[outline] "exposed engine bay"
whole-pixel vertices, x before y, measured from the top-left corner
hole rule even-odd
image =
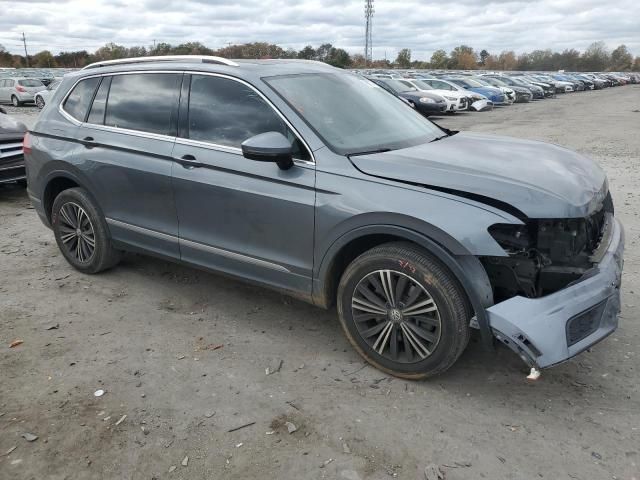
[[[518,295],[530,298],[538,298],[564,288],[587,273],[602,257],[612,228],[613,204],[609,193],[599,209],[587,218],[523,220],[525,225],[514,225],[498,224],[490,227],[489,232],[507,253],[508,257],[480,257],[494,290],[494,301],[499,302]]]

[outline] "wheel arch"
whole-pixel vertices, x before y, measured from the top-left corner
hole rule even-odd
[[[51,215],[54,199],[63,191],[72,188],[81,187],[86,189],[86,187],[80,178],[67,170],[56,170],[49,173],[43,183],[44,187],[41,194],[42,206],[43,207],[47,222],[51,225]]]
[[[457,242],[453,245],[444,245],[436,240],[434,236],[396,225],[385,225],[380,224],[360,227],[347,232],[336,240],[325,253],[317,271],[317,276],[313,281],[313,303],[324,308],[329,308],[335,303],[338,284],[344,270],[357,256],[374,247],[396,241],[402,241],[414,244],[430,253],[443,263],[452,273],[464,290],[475,313],[484,343],[489,347],[493,344],[493,336],[489,327],[488,318],[485,309],[493,304],[493,292],[487,273],[477,257],[468,252]]]

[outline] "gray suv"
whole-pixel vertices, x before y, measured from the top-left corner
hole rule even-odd
[[[617,328],[624,238],[621,225],[616,219],[605,173],[592,161],[564,148],[532,141],[452,131],[438,127],[391,94],[365,78],[320,63],[294,60],[230,60],[213,57],[160,57],[100,62],[66,76],[24,142],[30,199],[44,223],[52,228],[59,248],[69,263],[81,272],[96,273],[116,265],[123,251],[139,251],[242,278],[283,291],[326,309],[335,304],[345,335],[361,356],[381,370],[405,378],[423,378],[448,370],[465,350],[472,328],[477,328],[486,347],[492,349],[496,339],[515,351],[532,369],[548,367],[564,361],[606,337]]]

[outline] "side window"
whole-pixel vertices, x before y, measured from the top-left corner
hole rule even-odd
[[[253,89],[237,81],[215,76],[192,75],[189,103],[188,135],[190,139],[239,148],[244,140],[261,133],[273,131],[281,132],[294,144],[294,158],[306,160],[310,158],[306,149],[281,118]]]
[[[100,80],[100,77],[94,77],[79,82],[73,89],[63,104],[63,109],[78,121],[84,122],[85,118],[96,88]]]
[[[105,125],[114,127],[172,136],[176,136],[177,102],[182,75],[167,73],[154,73],[152,74],[136,74],[116,75],[112,78],[106,106]]]
[[[107,98],[112,77],[103,77],[94,99],[87,121],[89,123],[101,125],[104,124],[104,121]]]

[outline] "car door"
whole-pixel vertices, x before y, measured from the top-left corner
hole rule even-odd
[[[6,79],[4,80],[0,80],[0,102],[5,103],[9,102],[10,98],[8,94],[9,88],[9,84],[11,80]]]
[[[184,261],[248,278],[289,290],[310,294],[312,277],[315,194],[315,168],[310,152],[285,119],[259,91],[244,81],[220,75],[206,74],[186,75],[181,97],[179,137],[174,147],[173,182],[179,225],[181,256]],[[253,161],[243,157],[240,146],[243,141],[255,135],[270,131],[279,131],[288,137],[294,146],[294,167],[283,171],[274,163]]]
[[[92,104],[76,135],[84,147],[80,150],[78,162],[86,172],[92,184],[91,189],[105,215],[112,237],[117,241],[165,256],[179,258],[178,227],[171,183],[172,158],[171,154],[176,134],[178,101],[182,73],[148,73],[129,72],[96,78],[99,83]]]

